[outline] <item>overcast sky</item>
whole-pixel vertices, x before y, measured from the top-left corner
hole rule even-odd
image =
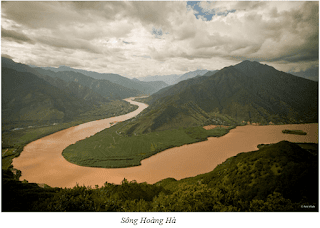
[[[1,2],[1,49],[2,55],[10,56],[14,61],[39,66],[51,66],[56,67],[64,65],[76,68],[106,73],[115,73],[129,77],[140,77],[151,75],[181,74],[198,69],[204,69],[213,70],[236,64],[245,59],[254,60],[273,66],[277,69],[285,71],[299,71],[318,66],[319,2],[238,2],[188,2],[184,1],[152,2],[120,2]]]

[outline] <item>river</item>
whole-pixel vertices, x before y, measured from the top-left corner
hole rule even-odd
[[[88,186],[102,185],[106,182],[118,184],[125,178],[130,181],[145,182],[152,184],[160,180],[170,177],[177,179],[185,178],[212,171],[217,165],[222,163],[228,158],[242,152],[257,150],[257,144],[263,144],[274,143],[284,140],[295,142],[318,142],[318,124],[280,125],[256,126],[249,125],[245,126],[237,127],[231,130],[227,135],[217,138],[210,138],[206,141],[173,148],[164,151],[142,161],[140,166],[135,167],[111,169],[103,168],[83,167],[67,162],[63,157],[61,153],[67,146],[92,135],[106,128],[110,127],[111,122],[127,120],[137,115],[148,106],[138,102],[132,101],[132,98],[127,98],[128,102],[138,105],[138,109],[125,115],[91,122],[60,131],[30,143],[26,145],[20,156],[13,160],[13,167],[22,171],[21,180],[25,179],[32,183],[45,183],[52,187],[74,187],[76,184]],[[282,129],[298,129],[307,132],[307,135],[297,135],[283,134]]]

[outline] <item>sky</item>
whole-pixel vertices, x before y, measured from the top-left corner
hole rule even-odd
[[[14,60],[28,65],[57,67],[61,65],[103,73],[114,73],[131,78],[137,78],[152,75],[160,75],[181,74],[199,69],[216,70],[227,66],[234,65],[244,60],[251,60],[274,66],[277,70],[296,72],[319,66],[319,2],[267,1],[199,1],[167,1],[163,2],[151,1],[59,2],[1,2],[1,54]]]

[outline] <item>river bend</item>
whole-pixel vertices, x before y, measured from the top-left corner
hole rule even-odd
[[[110,123],[116,121],[123,121],[131,118],[137,115],[148,106],[138,102],[132,101],[133,98],[128,98],[127,101],[140,107],[138,109],[125,115],[94,121],[60,131],[30,143],[24,147],[24,149],[19,157],[13,159],[13,167],[22,171],[21,180],[25,179],[33,183],[45,183],[52,187],[74,187],[76,184],[88,186],[102,185],[106,182],[118,184],[125,178],[130,181],[135,180],[138,182],[146,182],[151,184],[165,178],[172,177],[179,180],[180,179],[212,171],[217,165],[222,163],[228,158],[242,152],[257,150],[257,145],[260,144],[276,143],[282,140],[287,140],[293,142],[311,142],[318,143],[318,124],[280,125],[256,126],[248,125],[235,128],[230,131],[227,135],[217,138],[210,138],[206,141],[173,148],[164,151],[142,161],[141,166],[115,169],[86,167],[79,166],[66,161],[62,155],[62,151],[71,144],[91,136],[104,129],[110,127]],[[282,129],[298,129],[307,132],[307,135],[297,135],[283,134]]]

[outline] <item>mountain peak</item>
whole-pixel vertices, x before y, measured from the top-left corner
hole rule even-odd
[[[264,65],[256,61],[245,60],[240,63],[234,66],[242,65],[253,66]]]
[[[234,66],[236,69],[241,71],[245,73],[253,73],[261,71],[270,71],[276,70],[276,69],[268,65],[259,63],[260,62],[254,61],[245,60],[238,64],[234,65]]]

